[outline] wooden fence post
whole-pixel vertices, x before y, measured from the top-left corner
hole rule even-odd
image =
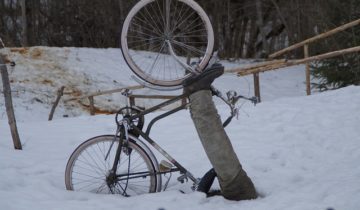
[[[14,145],[15,150],[22,150],[22,146],[18,132],[17,128],[15,115],[14,112],[12,100],[10,83],[6,65],[5,64],[2,57],[0,55],[0,67],[2,78],[3,85],[3,89],[5,101],[6,110],[8,118],[8,122],[10,127],[12,137]]]
[[[89,99],[90,109],[90,113],[91,115],[95,115],[95,111],[94,98],[93,96],[89,96],[88,99]]]
[[[135,97],[131,95],[129,95],[129,103],[131,107],[135,106]]]
[[[57,97],[52,107],[51,111],[49,115],[48,121],[50,121],[54,118],[53,117],[55,110],[58,105],[60,100],[63,95],[63,93],[65,88],[63,85],[57,92]]]
[[[257,98],[259,103],[260,102],[261,102],[260,86],[260,84],[259,73],[255,73],[253,74],[254,78],[254,89],[255,95]]]
[[[310,63],[308,62],[306,62],[306,89],[307,95],[311,95],[311,86],[310,81],[311,83],[310,79],[311,81],[310,74]],[[304,57],[305,59],[309,57],[309,49],[308,44],[305,44],[304,47]]]

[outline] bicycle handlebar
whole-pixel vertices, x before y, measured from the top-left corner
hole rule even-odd
[[[215,87],[211,86],[211,90],[213,94],[214,95],[218,97],[228,105],[231,111],[231,113],[229,117],[224,121],[223,126],[224,127],[226,127],[231,121],[234,116],[238,115],[238,109],[234,106],[236,106],[236,104],[240,98],[243,99],[251,101],[255,106],[259,101],[257,97],[254,97],[256,96],[250,98],[240,95],[235,91],[228,91],[226,94],[227,98],[225,98],[221,92],[222,91],[217,90]]]

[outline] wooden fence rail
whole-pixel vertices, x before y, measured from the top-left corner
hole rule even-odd
[[[110,94],[117,93],[121,92],[125,90],[136,90],[144,88],[144,86],[140,85],[136,86],[132,86],[121,88],[110,90],[105,91],[101,91],[87,95],[78,97],[76,97],[64,100],[64,102],[67,102],[77,100],[86,99],[86,98],[98,96]]]
[[[101,91],[86,95],[63,100],[65,102],[75,101],[77,100],[88,99],[89,101],[89,111],[91,115],[95,115],[97,110],[95,106],[95,97],[105,95],[123,92],[123,91],[128,90],[136,90],[144,88],[144,86],[131,86],[127,87],[119,88],[111,90]],[[135,99],[154,99],[167,100],[173,98],[177,96],[171,95],[140,95],[130,94],[129,97],[129,104],[133,106],[135,106]],[[53,117],[56,108],[63,94],[65,87],[61,87],[58,91],[56,100],[55,101],[52,107],[51,111],[49,115],[49,121],[51,121]],[[183,99],[182,103],[187,103],[187,101]]]
[[[327,53],[302,59],[292,60],[278,60],[275,62],[269,63],[271,62],[264,62],[261,64],[259,64],[252,66],[240,68],[236,68],[230,69],[225,70],[226,73],[236,73],[240,76],[245,76],[258,73],[262,73],[268,71],[270,71],[290,66],[298,65],[315,61],[326,59],[343,55],[356,52],[360,52],[360,46],[356,46],[356,47],[340,50]]]
[[[348,23],[341,26],[326,32],[313,37],[298,43],[281,50],[270,55],[269,56],[270,59],[273,59],[288,52],[296,49],[303,46],[308,45],[313,42],[320,40],[333,35],[340,32],[348,29],[352,27],[356,26],[360,24],[360,19]]]

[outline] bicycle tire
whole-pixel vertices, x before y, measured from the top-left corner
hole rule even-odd
[[[140,78],[153,85],[169,87],[181,85],[184,80],[193,74],[186,69],[183,64],[185,63],[189,64],[194,62],[198,64],[192,67],[199,72],[205,69],[211,57],[214,46],[214,32],[209,18],[201,7],[194,0],[141,0],[131,9],[124,22],[121,35],[121,49],[125,60],[132,71]]]
[[[161,179],[156,173],[158,169],[157,161],[153,159],[153,154],[145,148],[137,143],[137,139],[131,135],[127,147],[131,150],[130,155],[126,156],[125,152],[121,152],[120,159],[117,170],[117,176],[123,174],[122,178],[114,184],[114,186],[109,187],[106,182],[107,175],[112,166],[117,147],[119,142],[118,136],[109,154],[109,158],[105,161],[105,157],[114,139],[114,135],[105,135],[92,138],[79,145],[73,152],[68,161],[65,172],[65,184],[67,190],[89,192],[101,194],[120,194],[126,196],[131,196],[149,193],[153,193],[161,190]],[[147,176],[134,176],[129,174],[143,173]],[[128,162],[129,158],[132,162]]]

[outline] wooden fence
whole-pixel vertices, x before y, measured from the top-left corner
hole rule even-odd
[[[311,95],[310,76],[310,64],[311,62],[325,59],[356,52],[360,52],[360,46],[356,46],[351,48],[336,51],[314,56],[309,56],[309,45],[314,42],[325,38],[360,24],[360,19],[359,19],[318,35],[293,45],[274,53],[269,56],[269,59],[273,59],[298,48],[303,47],[304,49],[304,59],[289,60],[285,59],[267,61],[243,68],[226,69],[225,73],[235,73],[239,76],[253,75],[254,79],[254,91],[259,100],[261,99],[260,90],[260,73],[295,65],[304,64],[306,65],[306,89],[307,95]],[[144,86],[132,86],[111,90],[98,92],[83,96],[67,99],[65,102],[84,99],[88,98],[89,102],[90,112],[93,116],[95,113],[95,103],[94,97],[108,94],[119,93],[125,90],[136,90],[144,88]],[[135,105],[135,98],[156,99],[170,99],[177,96],[163,95],[129,95],[129,104]],[[62,94],[63,89],[58,91],[58,97],[55,102],[49,117],[50,121]],[[186,104],[186,101],[182,102]]]
[[[306,64],[306,89],[307,95],[311,95],[310,72],[310,64],[311,62],[325,59],[356,52],[360,52],[360,46],[356,46],[352,48],[345,49],[331,52],[315,56],[310,57],[309,52],[309,45],[314,42],[325,38],[360,24],[360,19],[359,19],[331,30],[308,39],[293,45],[274,53],[269,56],[269,59],[273,59],[278,57],[293,50],[303,47],[304,51],[304,58],[296,60],[274,60],[268,61],[245,68],[241,68],[229,69],[225,71],[231,73],[236,73],[241,76],[252,74],[254,75],[254,83],[255,95],[260,99],[260,88],[259,73],[274,70],[285,67],[290,66],[302,64]]]
[[[75,97],[63,100],[66,102],[75,101],[79,100],[88,99],[89,103],[89,111],[91,115],[96,115],[95,98],[97,96],[107,95],[109,94],[120,93],[127,90],[137,90],[145,88],[144,86],[140,85],[138,86],[132,86],[121,88],[110,90],[105,91],[101,91],[83,96]],[[135,100],[138,99],[158,99],[167,100],[173,98],[177,96],[171,95],[143,95],[131,94],[127,97],[129,98],[129,104],[132,106],[136,105],[135,104]],[[49,121],[51,121],[53,117],[54,113],[59,102],[61,97],[63,96],[64,88],[66,87],[62,87],[58,90],[57,95],[57,97],[53,105],[49,115]],[[186,99],[185,99],[181,102],[183,103],[187,103]]]

